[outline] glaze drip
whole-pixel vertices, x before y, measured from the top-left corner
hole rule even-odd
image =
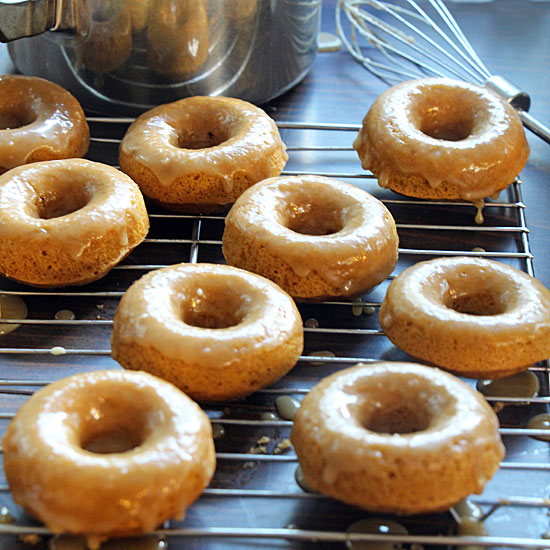
[[[539,440],[544,441],[550,441],[550,414],[546,413],[542,413],[531,418],[528,422],[526,427],[529,429],[544,430],[548,431],[548,435],[533,435],[532,437]]]
[[[384,535],[409,535],[408,531],[402,524],[392,520],[386,520],[375,518],[366,518],[355,522],[348,526],[346,530],[347,533],[358,533]],[[349,550],[401,550],[402,546],[400,543],[382,542],[384,541],[370,542],[356,541],[346,540],[346,548]]]
[[[22,320],[27,318],[28,312],[26,304],[23,299],[16,295],[0,294],[0,319],[20,319]],[[0,336],[11,332],[17,329],[21,325],[15,324],[0,324]]]

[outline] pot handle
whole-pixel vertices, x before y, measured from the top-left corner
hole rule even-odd
[[[8,42],[20,38],[36,35],[50,30],[67,32],[72,36],[83,33],[81,21],[82,5],[86,0],[0,0],[0,42]]]

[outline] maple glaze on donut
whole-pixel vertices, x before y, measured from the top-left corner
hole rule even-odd
[[[317,300],[333,297],[353,297],[381,283],[395,267],[398,253],[398,238],[394,219],[386,207],[372,195],[353,185],[326,177],[306,175],[270,178],[248,189],[234,204],[226,218],[223,240],[223,254],[229,264],[257,273],[274,281],[295,298]]]
[[[146,371],[170,381],[195,399],[215,401],[245,396],[273,382],[289,371],[296,363],[303,349],[303,325],[300,315],[292,298],[271,281],[252,273],[226,265],[188,263],[175,265],[149,272],[131,286],[123,297],[115,314],[111,345],[113,358],[126,368]]]
[[[168,209],[189,212],[209,212],[222,210],[232,204],[243,191],[257,182],[269,177],[279,175],[287,160],[286,148],[272,119],[261,109],[245,101],[231,98],[195,96],[157,107],[143,114],[130,126],[121,143],[119,157],[121,169],[133,178],[149,199]]]
[[[494,195],[511,184],[524,166],[529,153],[529,148],[520,118],[514,108],[487,88],[446,78],[424,78],[404,82],[391,87],[375,100],[364,119],[362,127],[354,143],[364,169],[369,169],[377,176],[379,185],[409,196],[423,198],[462,199],[474,202]]]
[[[392,281],[380,309],[379,317],[381,326],[388,338],[397,346],[412,356],[468,377],[485,378],[499,378],[524,370],[535,362],[547,359],[550,355],[550,292],[538,281],[526,273],[503,263],[475,257],[447,257],[421,262],[405,270]]]
[[[26,284],[42,287],[55,287],[86,284],[102,277],[127,256],[145,237],[149,228],[149,221],[142,195],[138,187],[130,178],[113,167],[84,159],[66,159],[32,163],[15,168],[0,176],[0,274]]]
[[[215,459],[211,425],[207,416],[192,400],[171,384],[146,373],[126,371],[120,369],[77,374],[50,384],[33,395],[19,410],[10,424],[2,441],[5,471],[14,499],[31,514],[44,522],[52,532],[81,534],[87,537],[90,548],[98,548],[101,541],[110,537],[137,534],[151,531],[169,518],[181,519],[189,505],[198,497],[213,475]]]
[[[317,491],[347,503],[375,512],[415,514],[446,510],[471,493],[479,493],[498,468],[505,451],[498,432],[499,424],[496,415],[481,394],[454,376],[436,368],[410,363],[381,362],[373,364],[361,364],[338,372],[322,380],[305,397],[294,421],[291,438],[306,481]]]
[[[83,111],[79,103],[68,91],[56,84],[41,78],[18,75],[1,75],[0,83],[0,173],[23,164],[39,161],[77,157],[81,157],[87,152],[89,144],[89,128]]]

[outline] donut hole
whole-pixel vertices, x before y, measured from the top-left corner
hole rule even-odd
[[[371,413],[368,418],[364,420],[363,424],[366,429],[381,434],[409,434],[425,430],[429,427],[432,415],[419,401],[409,403],[394,403],[378,408]]]
[[[447,279],[448,290],[443,297],[443,302],[446,307],[459,313],[478,316],[491,316],[503,314],[509,309],[514,293],[507,279],[494,272],[458,270]]]
[[[295,201],[290,201],[285,204],[282,213],[282,222],[285,227],[293,232],[305,235],[318,236],[329,235],[337,233],[343,229],[343,215],[341,209],[331,202],[312,202],[304,200],[303,202]]]
[[[28,105],[22,104],[10,104],[8,110],[0,110],[0,130],[9,130],[23,127],[33,123],[37,118],[36,114]]]
[[[147,435],[146,427],[151,425],[151,420],[147,412],[138,400],[140,395],[134,395],[135,402],[122,396],[120,400],[113,397],[99,400],[89,411],[82,421],[80,435],[80,445],[82,449],[99,454],[121,453],[129,451],[143,444]]]
[[[143,443],[143,439],[140,434],[122,427],[103,433],[98,433],[82,442],[81,447],[90,452],[98,454],[102,454],[121,453],[129,451],[139,446]]]
[[[211,329],[220,329],[233,327],[239,325],[244,318],[247,307],[247,301],[241,294],[223,285],[219,286],[206,283],[187,291],[181,307],[181,319],[185,324],[200,328]]]
[[[460,141],[469,137],[472,132],[472,121],[463,118],[461,113],[453,112],[451,118],[445,118],[438,108],[433,108],[426,113],[422,121],[422,125],[420,129],[424,134],[435,139],[450,141]],[[449,113],[446,113],[445,117],[449,117]]]
[[[485,316],[499,315],[505,312],[506,306],[502,301],[500,297],[487,292],[464,295],[451,297],[450,301],[446,306],[457,312],[470,315]]]
[[[481,115],[476,107],[478,96],[463,89],[454,89],[443,87],[437,87],[429,90],[423,97],[419,97],[413,107],[413,119],[419,131],[428,136],[435,139],[455,142],[467,139],[473,132],[478,119]]]
[[[212,148],[220,145],[227,141],[231,136],[230,128],[226,126],[220,118],[208,117],[206,112],[203,116],[196,116],[196,120],[192,117],[186,123],[186,127],[179,128],[177,145],[179,148],[193,150]]]
[[[90,202],[91,198],[90,192],[83,186],[75,188],[71,186],[63,186],[53,191],[46,191],[38,195],[36,199],[36,209],[38,217],[42,219],[49,219],[61,217],[77,211],[85,206]]]

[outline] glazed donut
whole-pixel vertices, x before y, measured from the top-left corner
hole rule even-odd
[[[56,84],[40,78],[15,75],[2,75],[0,81],[0,173],[23,164],[39,161],[77,157],[81,157],[87,152],[89,144],[89,129],[82,108],[76,99],[67,91]]]
[[[143,199],[138,187],[130,178],[113,167],[83,159],[68,159],[39,162],[15,168],[0,176],[0,273],[6,277],[31,285],[42,287],[56,287],[68,285],[80,285],[99,279],[124,258],[144,239],[149,228],[149,222]]]
[[[529,366],[550,356],[550,292],[539,282],[528,274],[500,262],[472,257],[450,257],[421,262],[408,268],[392,281],[379,311],[380,325],[389,339],[397,346],[412,356],[468,377],[487,378],[500,378],[524,370]]]
[[[295,419],[291,434],[291,440],[306,480],[315,490],[339,500],[375,512],[413,514],[443,511],[471,493],[481,493],[484,486],[497,470],[504,455],[504,447],[500,439],[498,419],[481,394],[454,376],[435,368],[409,363],[380,362],[376,364],[361,364],[341,371],[322,380],[305,397]]]
[[[245,396],[271,383],[289,371],[295,364],[303,350],[303,329],[301,319],[293,300],[271,281],[239,269],[224,265],[204,264],[179,264],[148,273],[132,285],[124,295],[116,312],[111,340],[112,356],[125,368],[147,371],[170,381],[195,399],[215,401]]]
[[[317,300],[358,295],[383,281],[395,267],[398,253],[398,238],[393,217],[383,204],[371,195],[355,186],[325,177],[305,175],[273,178],[259,183],[246,191],[234,204],[226,218],[223,240],[223,253],[228,263],[262,275],[274,281],[295,298]]]
[[[172,518],[181,519],[189,505],[196,499],[211,479],[216,465],[211,427],[208,417],[195,403],[171,384],[145,373],[119,370],[105,370],[74,375],[50,384],[33,395],[19,410],[10,424],[2,441],[5,473],[15,501],[55,533],[67,532],[87,536],[90,548],[98,548],[101,541],[111,537],[132,535],[150,531],[166,520]]]
[[[527,162],[529,148],[521,121],[514,108],[488,89],[471,84],[444,78],[424,78],[396,84],[376,99],[363,121],[362,127],[353,145],[361,160],[364,169],[370,169],[377,178],[379,185],[408,196],[435,199],[462,199],[475,202],[496,194],[511,184]]]
[[[185,2],[175,2],[171,0],[156,0],[154,7],[154,16],[150,20],[147,32],[147,60],[149,69],[174,81],[189,79],[202,67],[208,58],[210,42],[208,17],[205,0],[197,0]]]
[[[230,205],[244,190],[260,180],[279,174],[284,166],[288,157],[275,123],[260,109],[245,101],[229,98],[195,96],[157,107],[142,115],[130,126],[121,144],[119,157],[121,169],[136,181],[146,196],[162,206],[171,210],[195,212],[209,212],[223,209]]]

